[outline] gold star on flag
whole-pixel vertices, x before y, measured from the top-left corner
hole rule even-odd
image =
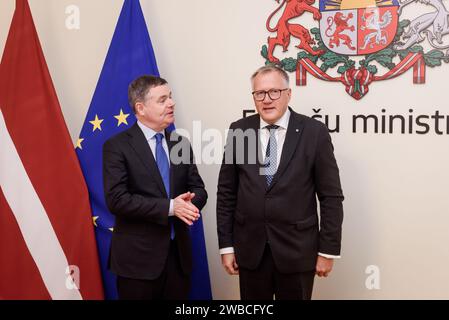
[[[81,145],[84,140],[85,139],[79,138],[77,142],[76,147],[77,148],[81,150],[82,150],[82,145]]]
[[[116,116],[114,116],[118,121],[118,125],[116,126],[121,126],[119,125],[124,124],[128,125],[127,121],[127,117],[128,118],[130,114],[124,114],[122,108],[120,111],[120,114]]]
[[[102,130],[101,125],[104,120],[105,119],[99,119],[97,114],[95,117],[95,120],[91,121],[89,121],[93,126],[93,132],[98,129],[101,131]]]
[[[93,223],[95,227],[99,227],[98,226],[96,222],[99,218],[99,216],[94,216],[93,219]]]

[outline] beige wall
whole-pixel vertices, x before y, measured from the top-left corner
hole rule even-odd
[[[397,79],[372,84],[368,95],[358,102],[347,95],[342,84],[320,82],[308,76],[308,87],[294,87],[292,105],[296,111],[309,115],[313,114],[312,108],[322,108],[322,114],[338,115],[342,117],[342,133],[332,134],[345,195],[345,214],[342,259],[335,264],[335,269],[330,278],[316,280],[315,299],[382,299],[401,298],[412,299],[449,298],[449,275],[446,270],[449,263],[449,198],[447,194],[449,177],[449,147],[447,135],[353,134],[351,130],[351,115],[360,113],[381,115],[381,108],[387,109],[386,113],[408,115],[408,109],[413,108],[416,114],[431,114],[436,110],[449,115],[449,107],[446,99],[449,64],[441,67],[427,70],[427,84],[422,86],[413,85],[411,71]],[[242,116],[242,108],[252,108],[249,75],[264,62],[259,53],[268,35],[265,29],[266,18],[277,6],[276,1],[206,0],[185,1],[141,0],[161,74],[170,81],[177,104],[177,126],[190,130],[194,120],[201,120],[203,129],[216,128],[223,132],[232,121]],[[123,1],[99,0],[29,0],[33,16],[67,124],[74,142],[79,134],[99,76]],[[238,299],[238,280],[225,274],[221,267],[218,252],[215,219],[216,184],[219,165],[201,165],[200,169],[211,197],[204,211],[205,232],[214,299]],[[14,7],[14,0],[1,0],[0,5],[0,55],[3,49]],[[65,7],[72,4],[79,6],[81,13],[81,29],[70,31],[65,26]],[[380,290],[368,290],[364,284],[368,276],[364,271],[371,264],[380,269]],[[406,12],[412,17],[429,8],[418,5]],[[300,19],[307,25],[315,24],[308,15]],[[297,39],[293,40],[288,53],[293,57]]]

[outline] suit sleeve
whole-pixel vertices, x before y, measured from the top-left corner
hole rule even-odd
[[[188,174],[188,190],[193,193],[195,193],[195,197],[192,199],[192,203],[200,210],[204,207],[207,201],[208,196],[205,188],[204,183],[198,171],[195,161],[194,154],[190,145],[190,160]]]
[[[107,141],[103,147],[103,175],[105,199],[107,206],[112,214],[129,219],[142,220],[149,222],[157,223],[163,225],[168,225],[168,216],[170,201],[169,199],[145,197],[141,195],[131,193],[128,187],[128,181],[127,164],[123,153],[117,144],[112,141]]]
[[[341,239],[343,215],[343,207],[342,203],[344,199],[341,186],[338,166],[334,154],[334,150],[328,130],[325,125],[320,124],[316,156],[314,168],[314,175],[317,195],[320,203],[320,227],[319,250],[320,253],[331,255],[340,255],[341,245]]]
[[[221,167],[219,175],[217,191],[217,204],[216,211],[217,227],[219,246],[220,249],[229,247],[233,247],[233,218],[237,203],[238,185],[238,173],[235,158],[235,145],[231,133],[234,128],[234,124],[232,124],[229,131],[225,148]]]

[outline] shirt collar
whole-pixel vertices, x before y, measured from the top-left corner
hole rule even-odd
[[[147,141],[148,141],[154,137],[157,133],[161,133],[165,138],[165,130],[164,130],[161,132],[157,132],[150,128],[145,125],[138,120],[137,123],[140,128],[144,134],[145,137]]]
[[[283,116],[274,123],[274,125],[276,125],[280,127],[280,128],[287,129],[288,127],[289,120],[291,112],[287,107],[287,109]],[[270,124],[266,123],[260,116],[260,129],[262,129],[269,125]]]

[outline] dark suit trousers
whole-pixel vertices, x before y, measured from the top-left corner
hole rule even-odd
[[[267,244],[261,261],[259,265],[255,270],[251,270],[239,267],[240,292],[242,300],[273,300],[273,295],[278,300],[310,300],[312,295],[313,286],[315,271],[286,274],[280,273],[276,268],[269,245]]]
[[[183,273],[179,260],[179,255],[176,241],[171,241],[166,264],[161,274],[157,279],[151,280],[131,279],[117,276],[117,283],[118,295],[120,300],[187,300],[190,288],[190,276]]]

